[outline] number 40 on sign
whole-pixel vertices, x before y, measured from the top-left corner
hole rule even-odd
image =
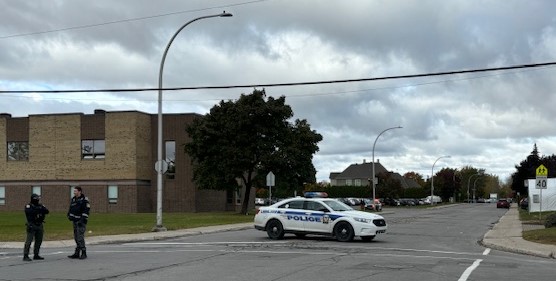
[[[547,189],[547,178],[537,178],[536,181],[536,189]]]

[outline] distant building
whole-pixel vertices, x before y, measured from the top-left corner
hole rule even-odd
[[[331,186],[370,186],[372,175],[372,162],[363,161],[363,164],[352,164],[346,168],[343,172],[331,172],[329,178],[330,178]],[[398,173],[390,172],[381,164],[377,161],[375,164],[375,177],[383,173],[390,173],[393,178],[399,181],[401,185],[404,189],[411,188],[420,188],[419,184],[414,180],[405,178]]]
[[[124,212],[128,213],[156,211],[156,174],[154,167],[157,157],[157,115],[134,111],[109,112],[102,110],[95,110],[94,114],[75,113],[34,115],[14,118],[9,114],[0,114],[0,160],[0,182],[0,210],[20,210],[27,204],[32,193],[40,194],[43,202],[52,211],[66,211],[72,194],[73,186],[80,185],[92,203],[92,211],[97,212]],[[199,190],[192,180],[192,170],[190,158],[183,151],[183,146],[188,139],[185,127],[201,114],[164,114],[163,142],[163,154],[170,167],[163,180],[163,212],[188,212],[236,210],[241,202],[239,194],[232,192],[209,190]]]

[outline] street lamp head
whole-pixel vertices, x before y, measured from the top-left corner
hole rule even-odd
[[[228,13],[224,11],[223,12],[220,16],[221,17],[231,17],[234,16],[230,13]]]

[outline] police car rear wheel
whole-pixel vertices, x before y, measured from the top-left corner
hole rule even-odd
[[[284,230],[282,225],[280,221],[276,220],[270,220],[267,224],[267,234],[269,238],[275,240],[282,239],[284,236]]]
[[[348,242],[353,240],[354,236],[354,232],[353,228],[349,223],[345,222],[340,222],[335,226],[334,231],[334,236],[335,234],[337,240],[341,242]]]

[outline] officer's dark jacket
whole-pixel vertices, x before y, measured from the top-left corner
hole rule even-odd
[[[70,204],[69,210],[67,214],[68,219],[71,221],[84,223],[86,224],[89,216],[90,208],[90,204],[88,199],[85,195],[81,194],[81,196],[77,197],[72,197]]]
[[[45,219],[45,215],[49,213],[49,211],[46,207],[41,204],[33,204],[31,203],[25,206],[25,212],[28,224],[39,225],[43,223]]]

